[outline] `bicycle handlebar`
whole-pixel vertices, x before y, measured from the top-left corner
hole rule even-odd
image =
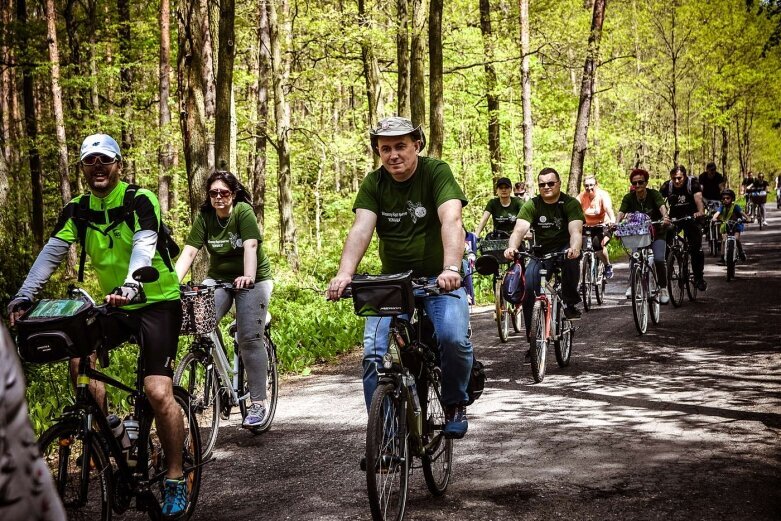
[[[438,286],[437,282],[429,283],[427,277],[421,277],[412,280],[412,287],[414,292],[416,290],[425,292],[425,296],[448,295]],[[340,300],[352,298],[352,288],[350,284],[348,284],[339,297]]]

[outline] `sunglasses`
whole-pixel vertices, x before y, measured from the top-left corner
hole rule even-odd
[[[557,181],[550,181],[548,182],[542,182],[538,183],[538,187],[540,188],[544,188],[546,187],[550,188],[554,187],[557,183]]]
[[[81,160],[82,164],[86,166],[95,166],[98,162],[102,165],[110,165],[116,163],[117,159],[102,155],[92,155],[88,156]]]
[[[587,188],[594,188],[595,186],[595,184],[585,184],[584,187]]]
[[[644,180],[639,180],[635,181],[631,181],[631,184],[634,186],[641,186],[646,184],[646,181]]]
[[[227,198],[233,194],[230,190],[212,189],[207,192],[211,198],[216,198],[218,197]]]
[[[681,182],[685,179],[682,177],[676,177],[672,179],[674,180],[672,181],[677,182]]]

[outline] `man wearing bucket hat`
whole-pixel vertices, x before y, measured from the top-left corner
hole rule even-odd
[[[379,251],[383,273],[388,274],[412,270],[415,277],[425,276],[459,299],[444,295],[428,297],[425,302],[426,312],[432,320],[440,348],[443,369],[442,398],[446,408],[445,436],[462,438],[468,427],[465,404],[468,398],[466,391],[473,361],[472,346],[468,338],[469,309],[460,271],[465,235],[462,223],[462,207],[468,203],[446,162],[419,155],[425,144],[425,137],[420,126],[415,127],[409,119],[389,116],[370,132],[372,148],[380,158],[383,166],[367,175],[361,185],[353,207],[355,219],[345,243],[338,273],[329,283],[328,298],[337,299],[350,283],[376,229],[379,240]],[[371,317],[366,320],[364,335],[364,396],[368,410],[378,379],[376,369],[386,351],[390,321],[388,317]]]
[[[103,331],[113,346],[133,336],[139,340],[144,362],[144,388],[151,404],[168,466],[162,510],[165,517],[178,517],[186,511],[188,503],[186,482],[183,475],[181,447],[184,441],[184,423],[173,395],[172,365],[175,360],[182,314],[177,275],[164,260],[156,247],[161,220],[158,198],[150,191],[136,187],[130,214],[125,213],[125,194],[130,184],[120,181],[122,158],[118,144],[110,135],[95,134],[87,137],[81,147],[79,164],[89,187],[89,193],[77,196],[63,208],[50,238],[38,256],[16,296],[7,306],[12,324],[23,313],[65,257],[72,243],[79,242],[86,251],[107,303],[113,307],[122,308],[122,313],[106,315]],[[134,272],[143,266],[153,266],[159,271],[159,280],[144,284],[145,303],[136,302],[142,286],[131,277]],[[105,390],[102,383],[92,381],[89,386],[98,403],[105,407]],[[78,358],[71,361],[71,376],[78,374]]]

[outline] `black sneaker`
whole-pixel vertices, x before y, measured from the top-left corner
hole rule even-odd
[[[574,306],[567,306],[564,310],[564,314],[567,319],[573,320],[580,319],[582,315],[580,311]]]
[[[706,291],[707,289],[707,283],[704,279],[700,279],[696,281],[695,280],[695,285],[699,291]]]

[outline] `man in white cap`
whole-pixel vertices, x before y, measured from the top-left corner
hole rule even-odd
[[[351,281],[376,229],[379,240],[379,253],[384,275],[412,270],[414,277],[426,277],[450,294],[425,298],[425,309],[433,324],[440,349],[443,375],[442,398],[446,411],[445,437],[462,438],[468,429],[466,413],[467,386],[473,361],[472,346],[468,338],[469,312],[467,297],[462,285],[461,262],[464,249],[465,234],[462,222],[462,207],[468,203],[446,162],[418,155],[425,145],[425,137],[420,126],[416,127],[405,117],[388,117],[370,132],[372,148],[380,158],[383,166],[367,175],[361,185],[353,207],[355,219],[346,241],[337,275],[329,283],[328,298],[337,299]],[[363,379],[365,400],[368,410],[378,381],[376,367],[387,351],[390,317],[371,317],[366,320],[364,335]]]
[[[179,517],[187,511],[189,498],[182,463],[182,448],[184,441],[184,426],[181,410],[174,399],[172,381],[172,364],[175,359],[182,317],[178,278],[157,247],[161,219],[158,199],[152,192],[121,181],[122,159],[118,144],[110,135],[94,134],[85,139],[81,147],[80,162],[90,193],[77,196],[63,208],[50,238],[38,256],[20,289],[8,306],[11,324],[28,308],[42,287],[66,256],[71,244],[77,241],[90,258],[92,266],[108,305],[122,310],[104,317],[103,332],[113,346],[133,336],[139,341],[144,367],[144,389],[154,412],[156,423],[168,466],[166,473],[163,515],[169,518]],[[154,266],[160,275],[158,280],[140,285],[131,275],[144,266]],[[98,404],[105,409],[105,390],[102,382],[90,381],[90,389]],[[74,380],[78,373],[78,359],[71,359],[71,375]],[[131,196],[129,213],[125,204],[126,192]]]

